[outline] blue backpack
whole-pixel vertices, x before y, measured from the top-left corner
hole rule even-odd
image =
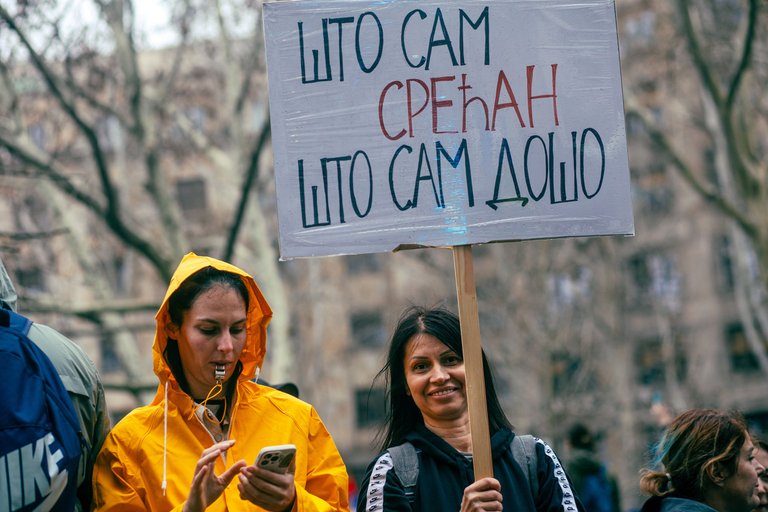
[[[603,465],[599,472],[584,476],[583,487],[578,496],[586,510],[593,512],[619,512],[614,510],[614,487],[607,474],[605,467]]]
[[[58,373],[48,357],[27,335],[32,324],[26,317],[0,308],[0,366],[3,383],[0,387],[0,511],[74,511],[77,503],[78,468],[81,452],[82,437],[76,412]]]

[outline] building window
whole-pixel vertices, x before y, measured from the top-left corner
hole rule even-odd
[[[650,294],[650,290],[652,285],[652,280],[649,267],[647,263],[647,254],[638,254],[632,256],[627,263],[628,271],[627,275],[629,280],[628,292],[630,296],[630,302],[643,302],[647,301]]]
[[[748,425],[750,433],[762,439],[768,438],[768,409],[745,412],[744,415]]]
[[[185,213],[201,212],[207,210],[206,184],[204,178],[196,177],[197,178],[181,179],[176,182],[177,197],[182,210]]]
[[[557,394],[566,392],[573,391],[573,387],[578,378],[578,374],[581,368],[581,361],[579,357],[565,352],[554,352],[551,357],[552,385],[553,393]]]
[[[487,244],[477,244],[472,246],[473,257],[478,259],[490,258],[493,254],[490,242]]]
[[[250,103],[248,119],[248,128],[251,133],[255,133],[263,128],[263,127],[267,114],[265,102],[260,98]]]
[[[168,136],[172,144],[186,144],[189,138],[195,133],[205,133],[208,122],[208,114],[206,109],[201,106],[190,106],[180,110],[180,116],[169,126]]]
[[[637,186],[633,190],[634,197],[639,209],[649,216],[658,216],[667,214],[672,211],[674,204],[674,193],[665,166],[660,163],[656,163],[644,168],[638,168],[634,169],[635,182]]]
[[[661,215],[668,214],[672,210],[674,203],[674,193],[671,187],[663,187],[652,189],[644,189],[639,187],[634,190],[635,201],[639,209],[650,217],[657,217]]]
[[[685,377],[687,370],[687,360],[683,352],[678,334],[673,331],[669,358],[667,359],[665,348],[661,339],[655,338],[644,340],[638,343],[635,352],[635,366],[637,373],[637,383],[655,389],[665,386],[667,382],[667,372],[672,372],[670,376],[677,382],[681,382]]]
[[[383,424],[386,418],[386,391],[382,388],[368,388],[364,389],[358,389],[355,391],[356,417],[356,427],[360,429]]]
[[[117,150],[123,144],[121,134],[121,129],[118,118],[113,115],[109,115],[100,119],[96,125],[96,131],[98,140],[103,151],[110,152]]]
[[[580,301],[589,300],[591,295],[592,279],[592,273],[590,269],[581,265],[574,273],[562,272],[552,274],[548,277],[549,307],[551,313],[556,314],[567,308],[576,304]]]
[[[41,292],[45,290],[45,282],[44,275],[40,267],[31,267],[27,268],[20,268],[16,270],[16,281],[19,286],[29,292],[37,291]]]
[[[726,235],[721,235],[715,241],[715,248],[717,256],[718,266],[717,273],[718,277],[718,281],[721,291],[728,292],[733,292],[735,285],[734,262],[732,256],[732,243],[730,238]]]
[[[754,373],[760,370],[758,361],[747,340],[743,325],[740,323],[733,323],[726,326],[725,331],[725,339],[732,371],[739,373]]]
[[[105,261],[105,270],[107,275],[113,284],[115,292],[119,296],[128,293],[131,280],[130,277],[130,269],[127,263],[126,258],[122,255],[115,255],[115,256]]]
[[[351,329],[353,338],[358,345],[366,347],[381,347],[385,345],[387,341],[387,332],[380,312],[368,311],[355,313],[351,315]]]
[[[377,254],[366,254],[362,255],[355,255],[345,256],[344,261],[347,269],[350,274],[356,274],[373,273],[378,272],[381,268],[381,261]]]
[[[717,160],[717,156],[716,151],[712,148],[706,148],[704,151],[704,162],[706,177],[713,189],[719,189],[723,185],[721,185],[716,164]]]
[[[626,129],[628,138],[631,139],[640,136],[646,133],[645,126],[643,122],[638,116],[634,115],[628,115],[626,119]],[[631,176],[635,176],[637,173],[635,169],[632,169],[630,173]]]
[[[735,288],[737,283],[746,283],[752,281],[760,281],[760,271],[758,261],[754,247],[741,236],[742,245],[736,245],[733,238],[724,234],[714,239],[714,245],[718,260],[718,267],[715,271],[718,275],[718,282],[723,292],[732,292]],[[745,268],[742,271],[742,264]]]
[[[651,47],[656,41],[655,31],[656,25],[656,16],[654,12],[647,10],[626,20],[623,27],[623,47],[633,49],[642,49]]]
[[[641,253],[633,256],[627,261],[628,273],[628,299],[631,304],[638,304],[649,306],[654,303],[658,303],[667,311],[675,311],[679,308],[681,299],[681,279],[674,260],[670,255],[656,253]]]
[[[42,124],[36,124],[29,126],[28,131],[29,136],[33,143],[39,150],[44,151],[46,143],[46,136],[45,129]]]
[[[100,344],[101,352],[101,373],[106,374],[118,372],[122,370],[122,365],[118,354],[115,348],[113,340],[109,337],[105,337]]]
[[[51,214],[51,205],[49,201],[40,194],[32,191],[23,197],[23,215],[19,220],[19,227],[22,231],[26,230],[33,231],[40,229],[44,230],[51,229],[56,229],[59,225],[59,219]]]
[[[640,384],[648,386],[658,386],[663,385],[665,381],[664,374],[664,362],[662,352],[661,341],[657,339],[647,341],[640,343],[635,352],[635,366],[637,369],[637,379]]]
[[[185,109],[184,114],[191,123],[194,129],[199,132],[203,132],[205,130],[207,121],[207,113],[204,107],[198,106],[193,106]]]

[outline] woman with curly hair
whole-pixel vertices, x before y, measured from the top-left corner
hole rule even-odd
[[[641,512],[750,512],[758,505],[758,476],[764,469],[755,457],[756,450],[743,417],[738,412],[726,412],[715,409],[691,409],[677,416],[667,428],[659,444],[657,455],[660,469],[648,469],[643,472],[640,482],[641,490],[652,496],[642,507]]]

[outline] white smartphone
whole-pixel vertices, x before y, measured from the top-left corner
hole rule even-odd
[[[292,444],[279,445],[267,446],[261,449],[258,454],[256,460],[256,466],[265,468],[271,471],[283,474],[286,473],[295,456],[296,450],[296,446]]]

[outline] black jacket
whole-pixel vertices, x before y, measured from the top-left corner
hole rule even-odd
[[[583,503],[586,507],[607,510],[605,498],[609,501],[611,505],[610,510],[617,512],[621,510],[618,484],[615,477],[610,474],[594,452],[582,449],[574,449],[571,457],[567,462],[568,474],[577,495],[581,497]],[[600,499],[602,507],[597,504],[590,505],[590,497],[586,491],[585,486],[589,476],[596,476],[600,478],[601,482],[605,483],[606,488],[610,490],[610,495]],[[596,499],[593,493],[592,500]]]
[[[642,505],[641,512],[717,512],[715,509],[701,502],[688,499],[671,496],[665,497],[651,497]]]
[[[435,511],[448,512],[459,511],[464,489],[474,481],[473,466],[472,462],[442,439],[424,427],[420,426],[405,437],[418,449],[419,469],[415,504],[411,506],[399,479],[392,469],[391,456],[386,452],[380,454],[369,466],[361,486],[357,508],[357,512],[395,511],[430,512]],[[574,498],[570,484],[556,456],[549,446],[540,440],[536,443],[537,475],[539,490],[535,502],[530,489],[530,484],[520,463],[514,460],[510,446],[515,433],[503,428],[491,437],[494,477],[500,482],[504,509],[519,512],[584,512],[583,506]]]

